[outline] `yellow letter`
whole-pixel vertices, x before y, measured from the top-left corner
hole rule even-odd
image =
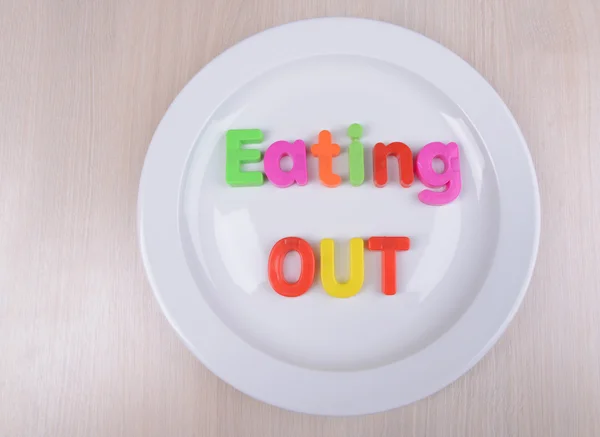
[[[322,240],[320,245],[321,271],[321,278],[322,284],[326,292],[330,295],[337,298],[347,298],[356,295],[360,290],[364,281],[364,241],[360,238],[354,238],[350,240],[350,272],[348,281],[344,283],[338,283],[335,276],[334,247],[334,242],[331,238]]]

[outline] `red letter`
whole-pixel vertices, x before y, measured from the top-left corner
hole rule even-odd
[[[311,286],[314,278],[315,270],[315,260],[314,253],[311,247],[305,240],[295,237],[288,237],[280,240],[274,245],[270,253],[268,264],[268,273],[269,281],[273,289],[282,296],[289,297],[296,297],[305,293]],[[299,278],[295,283],[290,283],[285,280],[283,268],[284,260],[286,256],[291,251],[298,251],[301,261],[301,270]]]
[[[407,187],[411,186],[414,180],[413,160],[412,151],[406,144],[399,142],[394,142],[386,146],[382,143],[377,143],[373,149],[374,184],[378,187],[382,187],[386,184],[388,179],[387,160],[389,155],[397,157],[398,161],[400,182],[403,187]]]
[[[382,290],[385,295],[392,295],[396,294],[396,251],[407,251],[410,247],[410,239],[407,237],[372,237],[368,239],[367,246],[370,251],[382,250]]]
[[[319,163],[319,177],[323,185],[330,187],[337,187],[341,182],[341,177],[338,175],[333,173],[333,157],[338,156],[340,152],[340,148],[338,144],[333,144],[330,131],[324,130],[319,133],[317,144],[312,145],[311,152],[313,156],[318,157]]]

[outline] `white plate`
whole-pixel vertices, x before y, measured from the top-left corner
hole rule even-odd
[[[139,192],[139,230],[144,263],[153,289],[169,321],[195,355],[216,375],[250,396],[290,410],[327,415],[350,415],[377,412],[411,403],[444,388],[474,365],[493,345],[517,311],[530,279],[538,247],[540,212],[536,178],[525,141],[506,106],[481,76],[450,51],[418,34],[386,23],[346,18],[329,18],[292,23],[255,35],[223,53],[197,74],[174,101],[155,133],[145,161]],[[323,187],[318,181],[315,158],[309,157],[309,184],[282,189],[268,183],[259,187],[232,188],[225,183],[225,133],[228,129],[259,128],[264,132],[263,150],[274,141],[303,139],[309,147],[322,129],[329,129],[343,149],[349,145],[346,128],[355,121],[365,126],[366,183],[356,188],[345,182],[335,189]],[[332,237],[337,243],[340,277],[347,270],[345,254],[349,238],[379,235],[410,236],[412,249],[398,254],[398,294],[388,297],[380,292],[380,253],[366,253],[364,289],[351,299],[335,299],[324,292],[317,277],[313,288],[299,298],[285,298],[274,292],[267,281],[267,259],[274,242],[289,235],[309,240],[318,256],[319,240]],[[402,188],[392,170],[387,187],[374,187],[369,149],[377,142],[407,142],[415,152],[431,141],[457,142],[460,148],[463,188],[459,198],[449,205],[434,208],[418,202],[417,193],[425,187],[417,180],[410,188]],[[334,163],[341,175],[348,175],[344,152]],[[299,269],[292,259],[289,270]]]

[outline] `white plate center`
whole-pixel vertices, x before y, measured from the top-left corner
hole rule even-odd
[[[278,359],[306,368],[334,370],[354,370],[370,368],[401,360],[433,342],[459,319],[481,288],[492,262],[498,237],[499,202],[495,173],[483,142],[461,110],[438,89],[412,73],[382,61],[365,57],[336,55],[305,58],[271,71],[234,91],[216,111],[201,131],[190,159],[181,197],[181,234],[190,270],[210,307],[230,329],[250,345]],[[320,239],[335,238],[339,280],[343,280],[348,274],[348,242],[353,237],[388,236],[410,236],[412,250],[397,254],[398,293],[393,297],[381,294],[381,253],[365,251],[365,282],[361,293],[349,299],[337,299],[326,294],[321,285],[318,268],[313,288],[298,298],[284,298],[271,289],[267,277],[268,255],[274,243],[287,235],[301,237],[310,243],[318,260]],[[232,188],[225,183],[225,132],[229,129],[261,129],[266,137],[262,144],[248,146],[264,150],[274,141],[304,139],[308,148],[316,142],[319,131],[328,128],[343,151],[334,161],[334,169],[343,177],[342,186],[330,189],[319,183],[316,158],[308,156],[309,185],[281,189],[267,182],[261,187]],[[403,188],[398,182],[398,168],[390,159],[388,185],[377,189],[373,183],[371,150],[376,142],[403,141],[416,153],[429,141],[455,142],[459,143],[463,188],[459,198],[449,205],[437,207],[421,204],[416,195],[425,188],[417,178],[411,188]],[[364,127],[365,183],[358,188],[348,182],[347,126],[356,122]],[[288,277],[297,277],[297,262],[290,260]],[[247,169],[262,169],[262,162]]]

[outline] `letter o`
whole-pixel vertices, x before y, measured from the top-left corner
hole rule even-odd
[[[278,241],[273,247],[269,255],[268,268],[268,273],[269,281],[273,289],[279,294],[286,297],[297,297],[305,293],[311,286],[313,282],[315,273],[315,258],[314,253],[310,245],[303,239],[296,237],[287,237]],[[300,275],[296,283],[289,283],[284,276],[284,261],[287,254],[292,251],[299,252],[301,263]]]

